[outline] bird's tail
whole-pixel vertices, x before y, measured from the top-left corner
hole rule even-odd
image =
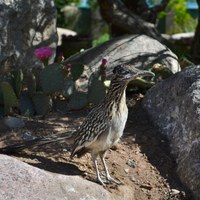
[[[41,146],[49,144],[60,141],[67,140],[73,140],[74,136],[75,138],[76,133],[75,131],[69,132],[64,131],[57,134],[46,137],[38,137],[31,140],[25,140],[19,143],[8,146],[5,147],[0,149],[0,153],[7,154],[11,154],[22,150],[27,148],[31,148],[39,146]]]

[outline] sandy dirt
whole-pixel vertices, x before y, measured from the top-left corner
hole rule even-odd
[[[124,134],[119,144],[115,147],[107,152],[106,160],[111,174],[114,178],[121,181],[124,185],[120,186],[113,184],[108,184],[105,188],[114,195],[116,199],[129,199],[142,200],[150,199],[153,200],[193,200],[190,191],[182,185],[176,173],[176,163],[170,152],[169,145],[166,139],[161,136],[157,128],[153,126],[146,112],[142,109],[141,102],[141,96],[136,95],[134,96],[128,96],[129,117],[126,126]],[[69,154],[66,148],[66,141],[55,143],[31,149],[27,149],[12,156],[36,167],[52,172],[67,175],[77,175],[94,182],[96,177],[95,171],[89,153],[80,159],[76,158],[70,161]],[[0,125],[0,148],[11,143],[16,143],[16,140],[20,138],[19,135],[25,132],[29,133],[33,136],[45,136],[59,133],[59,131],[66,130],[70,131],[78,127],[87,115],[89,109],[78,111],[72,111],[65,114],[57,113],[51,113],[43,119],[34,118],[30,119],[26,119],[26,126],[22,129],[16,129],[12,130]],[[128,190],[126,198],[123,196]],[[128,193],[133,193],[132,197]]]

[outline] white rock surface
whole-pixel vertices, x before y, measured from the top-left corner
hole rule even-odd
[[[64,62],[71,63],[75,62],[82,63],[88,66],[89,70],[87,71],[90,76],[91,70],[95,70],[99,68],[101,61],[103,57],[107,57],[109,61],[109,64],[107,68],[109,74],[116,65],[125,64],[131,64],[138,68],[143,69],[148,66],[157,63],[162,64],[169,68],[173,73],[180,71],[180,67],[177,56],[168,48],[156,40],[152,38],[145,35],[128,35],[112,39],[94,48],[91,48],[83,52],[75,54],[69,58]]]
[[[182,181],[193,193],[196,200],[200,200],[200,66],[188,68],[157,84],[146,93],[143,103],[144,107],[150,115],[155,125],[158,126],[162,134],[163,134],[169,139],[171,150],[173,154],[176,159],[178,167],[177,171]]]
[[[0,155],[0,199],[3,200],[101,200],[99,199],[108,200],[114,199],[113,198],[110,193],[106,190],[100,185],[83,179],[83,178],[76,176],[68,176],[51,173],[37,168],[29,165],[18,160],[5,155]]]

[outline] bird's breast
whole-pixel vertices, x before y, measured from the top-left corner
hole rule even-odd
[[[125,108],[124,112],[116,112],[113,116],[111,122],[110,120],[110,125],[108,130],[99,136],[97,140],[94,144],[92,144],[90,148],[96,150],[92,150],[94,151],[101,152],[99,151],[104,151],[110,148],[114,145],[118,143],[119,140],[123,134],[123,133],[127,119],[128,114],[128,110],[129,109]],[[95,147],[95,148],[92,147],[96,146]]]
[[[108,137],[110,137],[110,143],[111,141],[112,145],[114,145],[116,144],[123,134],[124,130],[128,115],[128,110],[126,104],[122,104],[124,105],[122,106],[117,110],[114,113],[111,121],[110,132]]]

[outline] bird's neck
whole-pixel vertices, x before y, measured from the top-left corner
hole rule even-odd
[[[103,102],[106,107],[108,107],[109,110],[113,109],[113,105],[114,106],[117,112],[120,108],[120,105],[121,103],[126,104],[126,91],[127,83],[116,81],[116,83],[113,79],[111,82],[111,84],[106,96],[105,97],[104,102]]]

